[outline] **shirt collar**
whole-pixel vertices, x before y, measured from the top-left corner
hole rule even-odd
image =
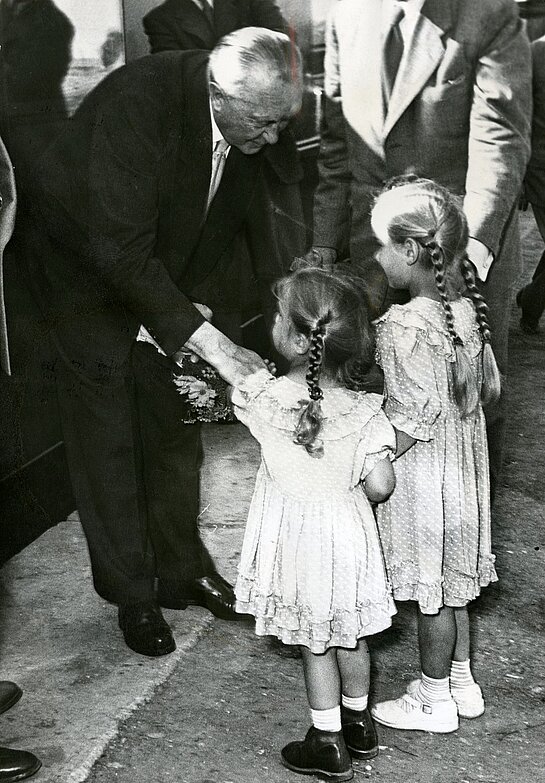
[[[416,17],[421,11],[426,0],[405,0],[405,2],[400,2],[400,0],[383,0],[383,19],[390,19],[391,9],[398,7],[403,9],[407,17],[412,18]]]
[[[212,149],[213,151],[218,141],[224,140],[224,137],[219,129],[215,120],[211,102],[209,102],[210,117],[211,121],[212,143]]]

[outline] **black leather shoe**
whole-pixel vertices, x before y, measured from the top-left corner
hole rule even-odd
[[[351,759],[345,744],[342,732],[332,732],[320,730],[312,726],[307,733],[305,740],[290,743],[283,748],[281,754],[283,765],[289,769],[300,774],[315,775],[325,780],[346,781],[351,780],[354,774]]]
[[[218,572],[194,580],[186,585],[181,594],[171,592],[166,585],[159,582],[158,593],[158,600],[161,607],[175,609],[184,609],[189,605],[201,606],[207,609],[218,618],[226,620],[244,620],[249,616],[235,612],[235,597],[233,588]]]
[[[361,711],[353,711],[341,706],[341,717],[343,734],[347,748],[351,756],[363,759],[371,759],[378,755],[379,750],[378,745],[378,739],[374,723],[368,709]]]
[[[41,766],[41,761],[33,754],[29,752],[0,747],[0,783],[12,783],[29,777],[37,772]]]
[[[127,646],[137,653],[148,656],[153,657],[169,654],[175,650],[176,646],[170,627],[164,619],[158,605],[152,601],[124,604],[119,605],[119,625],[123,633]]]
[[[516,304],[521,310],[520,329],[527,334],[538,334],[540,331],[539,326],[539,322],[531,319],[525,314],[522,304],[522,295],[525,289],[523,287],[516,295]]]
[[[22,690],[14,683],[10,681],[0,681],[0,714],[10,709],[14,704],[18,702],[22,695]]]

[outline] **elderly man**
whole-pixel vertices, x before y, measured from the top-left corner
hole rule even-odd
[[[371,230],[369,216],[373,195],[386,179],[411,171],[435,180],[463,197],[471,237],[468,252],[482,283],[482,291],[489,305],[495,355],[503,374],[507,370],[508,311],[520,263],[516,207],[530,148],[531,70],[529,46],[513,0],[365,0],[341,0],[332,7],[327,30],[325,68],[326,101],[325,118],[319,164],[320,178],[314,209],[314,251],[326,264],[334,261],[343,244],[349,244],[351,260],[361,265],[378,310],[385,305],[386,281],[373,256],[377,246]],[[505,402],[503,395],[500,403],[487,411],[492,485],[497,481],[505,429]]]
[[[128,647],[147,656],[170,653],[176,645],[159,608],[199,604],[225,619],[234,619],[232,587],[218,574],[198,535],[200,444],[199,424],[181,425],[181,402],[171,378],[185,346],[213,366],[226,381],[235,385],[263,364],[258,355],[239,347],[203,317],[203,292],[219,289],[229,269],[229,249],[234,238],[244,225],[250,233],[263,233],[259,214],[254,214],[266,145],[275,144],[301,103],[301,56],[284,34],[247,27],[223,38],[211,54],[199,51],[166,53],[145,57],[113,72],[89,95],[75,115],[67,132],[52,146],[36,171],[36,185],[21,232],[33,287],[50,322],[57,353],[57,388],[68,461],[80,516],[88,542],[95,588],[102,597],[119,605],[119,621]],[[142,324],[166,355],[148,343],[135,341]]]

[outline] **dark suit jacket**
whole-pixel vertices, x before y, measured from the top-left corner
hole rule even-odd
[[[214,30],[210,26],[204,16],[192,0],[167,0],[147,14],[143,20],[144,29],[149,39],[152,53],[169,50],[212,49],[221,37],[240,28],[251,26],[263,27],[287,33],[287,26],[278,7],[273,0],[214,0]]]
[[[211,130],[206,75],[207,52],[170,52],[145,57],[113,72],[87,97],[74,116],[67,131],[50,147],[36,172],[28,223],[19,233],[24,243],[34,287],[49,318],[60,327],[78,329],[88,315],[99,320],[101,341],[110,347],[115,343],[120,362],[128,352],[141,322],[145,325],[168,355],[178,350],[203,320],[187,297],[213,275],[235,237],[245,226],[260,236],[264,252],[258,257],[256,276],[270,274],[272,240],[260,213],[255,216],[264,155],[247,156],[232,147],[218,191],[205,220],[205,210],[211,170]],[[100,353],[97,334],[88,335],[89,348]]]

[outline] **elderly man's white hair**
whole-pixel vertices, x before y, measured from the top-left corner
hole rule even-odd
[[[251,78],[259,81],[265,77],[268,83],[278,80],[282,83],[300,88],[302,84],[302,64],[300,51],[287,35],[259,27],[245,27],[237,30],[223,37],[218,43],[211,53],[209,63],[210,79],[215,82],[226,95],[236,94]]]

